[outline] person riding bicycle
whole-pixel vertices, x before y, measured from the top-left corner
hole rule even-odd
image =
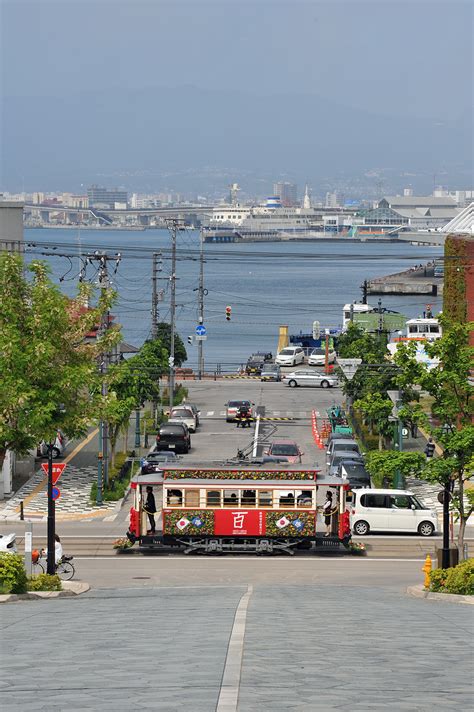
[[[63,557],[63,548],[58,534],[55,534],[55,563],[57,566]],[[43,549],[41,553],[46,559],[47,557],[47,549]]]

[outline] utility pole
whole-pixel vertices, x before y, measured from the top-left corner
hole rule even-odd
[[[158,281],[158,274],[162,269],[162,253],[153,253],[152,264],[152,318],[151,331],[152,339],[156,340],[158,336],[159,310],[159,302],[162,297],[162,290],[158,291],[157,285]],[[157,424],[157,414],[158,404],[155,398],[152,405],[153,411],[153,422]]]
[[[201,227],[200,234],[200,268],[199,275],[198,304],[199,311],[198,320],[199,324],[202,325],[204,320],[204,264],[203,241],[203,233]],[[204,370],[203,349],[203,340],[202,338],[198,340],[198,380],[202,380]]]
[[[170,409],[174,406],[175,371],[174,361],[175,343],[175,332],[176,310],[176,255],[178,222],[175,218],[168,221],[168,229],[170,230],[172,242],[171,263],[171,273],[170,280],[171,284],[170,295],[170,345],[169,368],[169,403]]]
[[[363,296],[362,301],[363,304],[367,304],[368,287],[368,283],[367,279],[365,279],[362,285],[362,292]]]
[[[50,576],[55,574],[55,502],[53,498],[53,442],[50,441],[48,451],[48,473],[47,492],[48,502],[47,525],[47,572]]]
[[[157,286],[158,280],[158,273],[162,271],[162,253],[153,253],[152,264],[152,320],[151,329],[152,339],[155,340],[158,335],[159,309],[160,293]]]
[[[96,504],[101,505],[103,500],[103,489],[108,483],[108,443],[109,437],[108,428],[108,424],[105,420],[101,419],[99,425],[99,442],[98,465],[97,492]],[[117,271],[121,258],[120,252],[113,256],[109,256],[104,252],[95,251],[95,252],[87,255],[87,263],[98,262],[98,282],[101,292],[101,297],[105,298],[107,291],[110,287],[108,267],[108,261],[114,261],[115,265],[114,274]],[[105,400],[108,393],[108,386],[106,377],[110,356],[111,355],[105,350],[100,356],[101,394]],[[98,335],[99,337],[103,337],[109,328],[110,314],[108,310],[102,314]]]

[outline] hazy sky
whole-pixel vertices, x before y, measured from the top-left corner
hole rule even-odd
[[[434,123],[455,120],[465,121],[472,110],[473,65],[473,3],[454,0],[361,1],[263,0],[168,1],[155,0],[0,0],[2,11],[2,103],[5,112],[2,133],[3,146],[9,145],[3,183],[13,174],[14,149],[21,153],[22,131],[14,132],[19,117],[14,114],[30,106],[29,130],[45,130],[56,122],[64,104],[73,98],[75,106],[70,132],[78,132],[84,120],[91,131],[95,103],[88,100],[92,94],[127,98],[127,92],[144,89],[159,96],[159,88],[207,90],[217,97],[221,91],[229,112],[234,113],[234,102],[246,103],[248,126],[244,117],[242,129],[247,141],[251,140],[252,98],[291,101],[289,94],[306,95],[350,111],[351,107],[404,120],[425,118]],[[208,111],[212,120],[213,101],[195,104],[201,113]],[[42,98],[36,125],[34,97]],[[294,104],[295,125],[290,131],[298,129],[298,102]],[[20,122],[23,131],[28,130],[23,116]],[[39,153],[34,162],[44,160],[44,153]],[[167,111],[167,105],[161,104],[158,111]],[[464,157],[452,155],[453,162]],[[62,136],[65,126],[57,128]]]

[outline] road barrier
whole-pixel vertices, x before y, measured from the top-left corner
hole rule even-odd
[[[324,445],[321,438],[318,428],[316,411],[313,409],[311,418],[312,426],[312,432],[315,443],[319,449],[324,449]]]

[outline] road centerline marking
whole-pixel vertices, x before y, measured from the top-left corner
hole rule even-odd
[[[229,642],[219,696],[216,708],[216,712],[236,712],[237,708],[240,685],[244,642],[247,614],[248,604],[253,591],[253,586],[249,584],[246,591],[241,598],[236,611],[232,630]]]

